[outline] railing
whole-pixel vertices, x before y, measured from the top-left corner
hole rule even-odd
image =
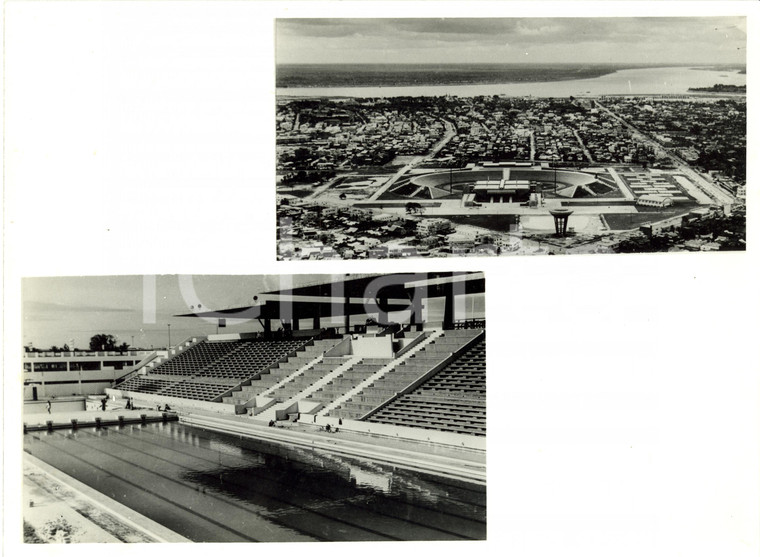
[[[139,374],[140,370],[142,369],[151,362],[155,360],[159,355],[158,351],[153,351],[149,353],[133,366],[132,365],[132,369],[120,377],[116,378],[113,383],[114,386],[118,385]]]
[[[465,320],[458,320],[454,322],[454,329],[478,329],[485,328],[486,323],[486,319],[469,319]]]
[[[120,357],[133,356],[131,357],[143,356],[152,352],[152,350],[129,350],[125,351],[67,351],[55,352],[51,351],[37,352],[24,352],[24,358],[62,357]]]

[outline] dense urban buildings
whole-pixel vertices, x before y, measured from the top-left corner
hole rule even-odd
[[[669,239],[642,250],[744,249],[743,210],[746,182],[746,98],[740,94],[705,94],[696,92],[682,95],[590,96],[551,98],[492,96],[438,96],[367,98],[279,98],[277,104],[278,258],[301,259],[594,252],[625,251],[631,240],[657,235],[663,221],[668,221]],[[681,234],[684,224],[697,218],[709,220],[717,230],[725,219],[732,219],[731,234],[720,232],[696,241]],[[573,207],[565,237],[557,237],[549,212],[556,207]]]

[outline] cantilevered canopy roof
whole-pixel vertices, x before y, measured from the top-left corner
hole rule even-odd
[[[314,284],[265,292],[258,295],[256,304],[249,306],[176,315],[182,317],[249,319],[279,319],[284,316],[298,319],[331,316],[360,315],[380,311],[389,312],[408,310],[412,297],[433,298],[453,294],[457,295],[482,293],[486,290],[484,274],[477,272],[441,272],[437,273],[408,273],[377,275],[364,275],[326,276],[325,280]]]

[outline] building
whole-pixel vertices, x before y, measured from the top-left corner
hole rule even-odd
[[[425,237],[453,232],[454,228],[451,222],[445,219],[422,219],[417,225],[416,231],[418,236]]]
[[[645,206],[663,208],[673,206],[674,202],[672,197],[668,195],[659,195],[647,194],[641,196],[637,198],[636,204],[641,206]]]
[[[36,400],[40,398],[101,394],[117,380],[132,372],[135,367],[158,355],[161,351],[136,350],[123,352],[98,352],[84,351],[62,352],[25,352],[23,359],[24,400]]]

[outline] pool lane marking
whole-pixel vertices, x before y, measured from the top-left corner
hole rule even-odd
[[[441,515],[451,517],[461,521],[466,521],[481,525],[485,525],[487,521],[476,518],[455,513],[445,510],[430,508],[414,502],[389,500],[395,504],[417,508],[435,515]],[[406,522],[410,522],[424,528],[435,530],[454,536],[466,539],[474,539],[470,536],[428,524],[421,523],[378,511],[372,509],[371,513]],[[146,434],[164,438],[178,442],[170,436],[163,434],[155,428],[141,430],[141,434]],[[206,458],[177,449],[171,448],[175,452],[196,458],[210,463],[217,464],[217,459]],[[235,459],[244,466],[250,467],[251,463],[240,456],[227,454],[227,459]],[[304,488],[304,491],[340,502],[341,500],[319,492]],[[219,452],[205,447],[196,447],[208,452],[213,452],[215,456]],[[465,501],[461,501],[462,504],[481,507],[486,507]],[[154,443],[146,440],[145,442],[156,446],[165,447],[158,442]],[[282,482],[272,479],[267,481],[283,486]],[[352,506],[363,510],[367,510],[360,505],[352,504]],[[217,435],[230,436],[228,434],[213,432]],[[256,452],[251,449],[245,448],[249,452]],[[278,455],[274,455],[279,458],[285,458]],[[125,433],[117,432],[123,435]]]
[[[43,461],[29,452],[25,452],[24,457],[25,464],[38,472],[35,473],[47,475],[55,481],[84,499],[83,503],[124,523],[154,542],[163,543],[176,543],[190,542],[190,540],[171,530],[112,498]],[[72,510],[99,526],[93,519],[79,509],[71,506]],[[43,489],[48,489],[33,478],[29,478],[32,482],[37,483]],[[131,543],[121,538],[120,534],[114,533],[123,543]],[[149,521],[150,525],[140,524]],[[128,515],[139,515],[132,518]],[[107,503],[102,499],[108,499]]]
[[[392,535],[377,531],[365,526],[353,524],[342,519],[331,516],[316,510],[307,508],[301,505],[297,505],[272,495],[258,494],[269,499],[279,502],[287,506],[298,508],[309,514],[313,514],[344,525],[392,540],[399,541],[403,540]],[[125,446],[109,440],[108,442],[119,447],[141,453],[152,458],[172,465],[182,470],[191,470],[177,464],[171,460],[157,456],[142,450]],[[218,500],[223,503],[260,517],[263,520],[270,520],[269,516],[264,517],[251,509],[236,502],[227,500],[217,495],[206,493],[206,495]],[[152,471],[140,465],[135,464],[123,458],[98,450],[109,457],[119,460],[148,471],[153,474],[164,477],[171,481],[185,485],[185,483]],[[273,517],[272,522],[280,523],[282,527],[296,530],[300,533],[309,536],[319,538],[318,534],[307,533],[292,526],[283,525],[281,519]],[[211,462],[217,462],[179,451],[164,446],[165,449],[185,455],[200,461]],[[79,442],[88,447],[93,447],[87,443]],[[99,438],[90,433],[90,438]]]
[[[55,445],[39,437],[36,437],[41,443],[48,446],[52,449],[67,455],[75,460],[83,463],[88,466],[104,473],[106,477],[108,476],[112,477],[118,481],[125,483],[133,487],[136,491],[145,493],[151,496],[162,500],[169,504],[173,508],[177,508],[184,512],[192,514],[233,534],[253,542],[261,541],[236,531],[215,520],[201,514],[188,507],[179,506],[168,498],[147,489],[121,476],[115,474],[101,466],[91,462],[73,453]],[[125,462],[139,468],[142,468],[126,461]],[[161,475],[154,472],[148,472],[155,475]],[[97,451],[108,456],[104,451]]]
[[[318,534],[305,533],[292,526],[286,525],[276,518],[272,520],[256,512],[250,508],[242,506],[234,501],[222,497],[212,492],[204,492],[204,496],[215,500],[227,506],[241,510],[247,515],[252,515],[262,522],[269,522],[288,533],[299,534],[317,541],[325,539]],[[133,467],[146,472],[151,475],[161,477],[171,482],[179,484],[192,492],[197,492],[197,485],[165,475],[146,466],[133,462],[126,458],[108,452],[78,438],[73,440],[85,447],[95,450],[109,458],[125,463]],[[112,445],[127,451],[142,453],[156,461],[170,464],[181,471],[193,471],[170,460],[158,457],[154,455],[126,445],[121,445],[111,440],[107,441]],[[93,439],[103,439],[86,431],[81,431],[80,434],[84,434]],[[241,532],[230,527],[229,529],[234,532]]]
[[[455,518],[459,520],[464,520],[479,524],[486,524],[485,520],[457,514],[444,510],[430,508],[413,502],[403,502],[402,504],[407,506],[414,507],[436,514],[445,515]],[[141,433],[163,437],[168,439],[172,439],[171,436],[158,433],[161,431],[153,428],[153,431],[146,430]],[[243,464],[250,467],[250,462],[246,461],[240,456],[227,454],[227,459],[236,459]],[[465,501],[460,501],[462,504],[486,508],[485,506]],[[387,515],[376,511],[372,511],[382,516],[388,516],[391,518],[398,518],[392,515]],[[461,536],[463,535],[446,530],[440,530],[454,535]],[[230,436],[230,434],[216,432],[212,430],[212,432],[218,435]],[[423,524],[418,525],[429,528],[437,529],[436,527]],[[188,454],[183,451],[176,449],[172,449],[182,454]],[[217,459],[208,459],[208,462],[216,463]],[[245,448],[249,452],[257,452],[252,449]],[[443,485],[447,487],[451,487],[451,484],[444,483]],[[329,457],[334,456],[327,452],[325,456]],[[212,449],[204,449],[208,452],[212,452]],[[314,452],[323,452],[320,448]],[[274,455],[280,458],[285,458],[278,455]],[[314,491],[306,490],[312,493],[316,493]],[[317,492],[317,494],[322,495],[322,493]],[[215,456],[217,453],[215,450],[214,452]],[[277,480],[269,480],[275,482]],[[306,451],[307,449],[301,449]]]
[[[388,538],[397,539],[394,535],[369,528],[363,524],[357,524],[331,515],[327,515],[302,505],[298,505],[270,494],[252,491],[248,486],[233,481],[229,483],[242,487],[250,493],[268,498],[303,510],[321,516],[326,516],[330,520],[338,522]],[[408,523],[415,524],[427,530],[442,532],[454,538],[468,538],[462,534],[442,529],[438,527],[419,523],[387,514],[368,509],[356,504],[349,505],[368,514],[368,519],[374,516],[385,517],[403,524]],[[149,444],[187,456],[200,461],[209,463],[219,466],[216,458],[208,458],[187,452],[155,442],[143,440],[144,443]],[[329,496],[321,492],[317,492],[300,486],[301,490],[306,493],[319,496],[332,501],[345,504],[345,500]],[[276,488],[280,486],[289,487],[284,483],[271,478],[258,478]],[[226,454],[228,459],[235,459],[246,468],[250,468],[252,463],[243,459],[239,456]],[[162,458],[138,449],[133,449],[156,458],[174,464],[171,460]],[[461,517],[457,515],[451,515],[460,520],[466,520],[479,523],[479,521],[465,517]],[[194,447],[212,453],[216,456],[217,452],[205,447]],[[159,433],[155,431],[140,431],[158,437]],[[425,509],[432,513],[442,514],[439,510]],[[169,436],[160,435],[160,437],[177,442]],[[131,437],[121,432],[115,432],[129,438]]]

